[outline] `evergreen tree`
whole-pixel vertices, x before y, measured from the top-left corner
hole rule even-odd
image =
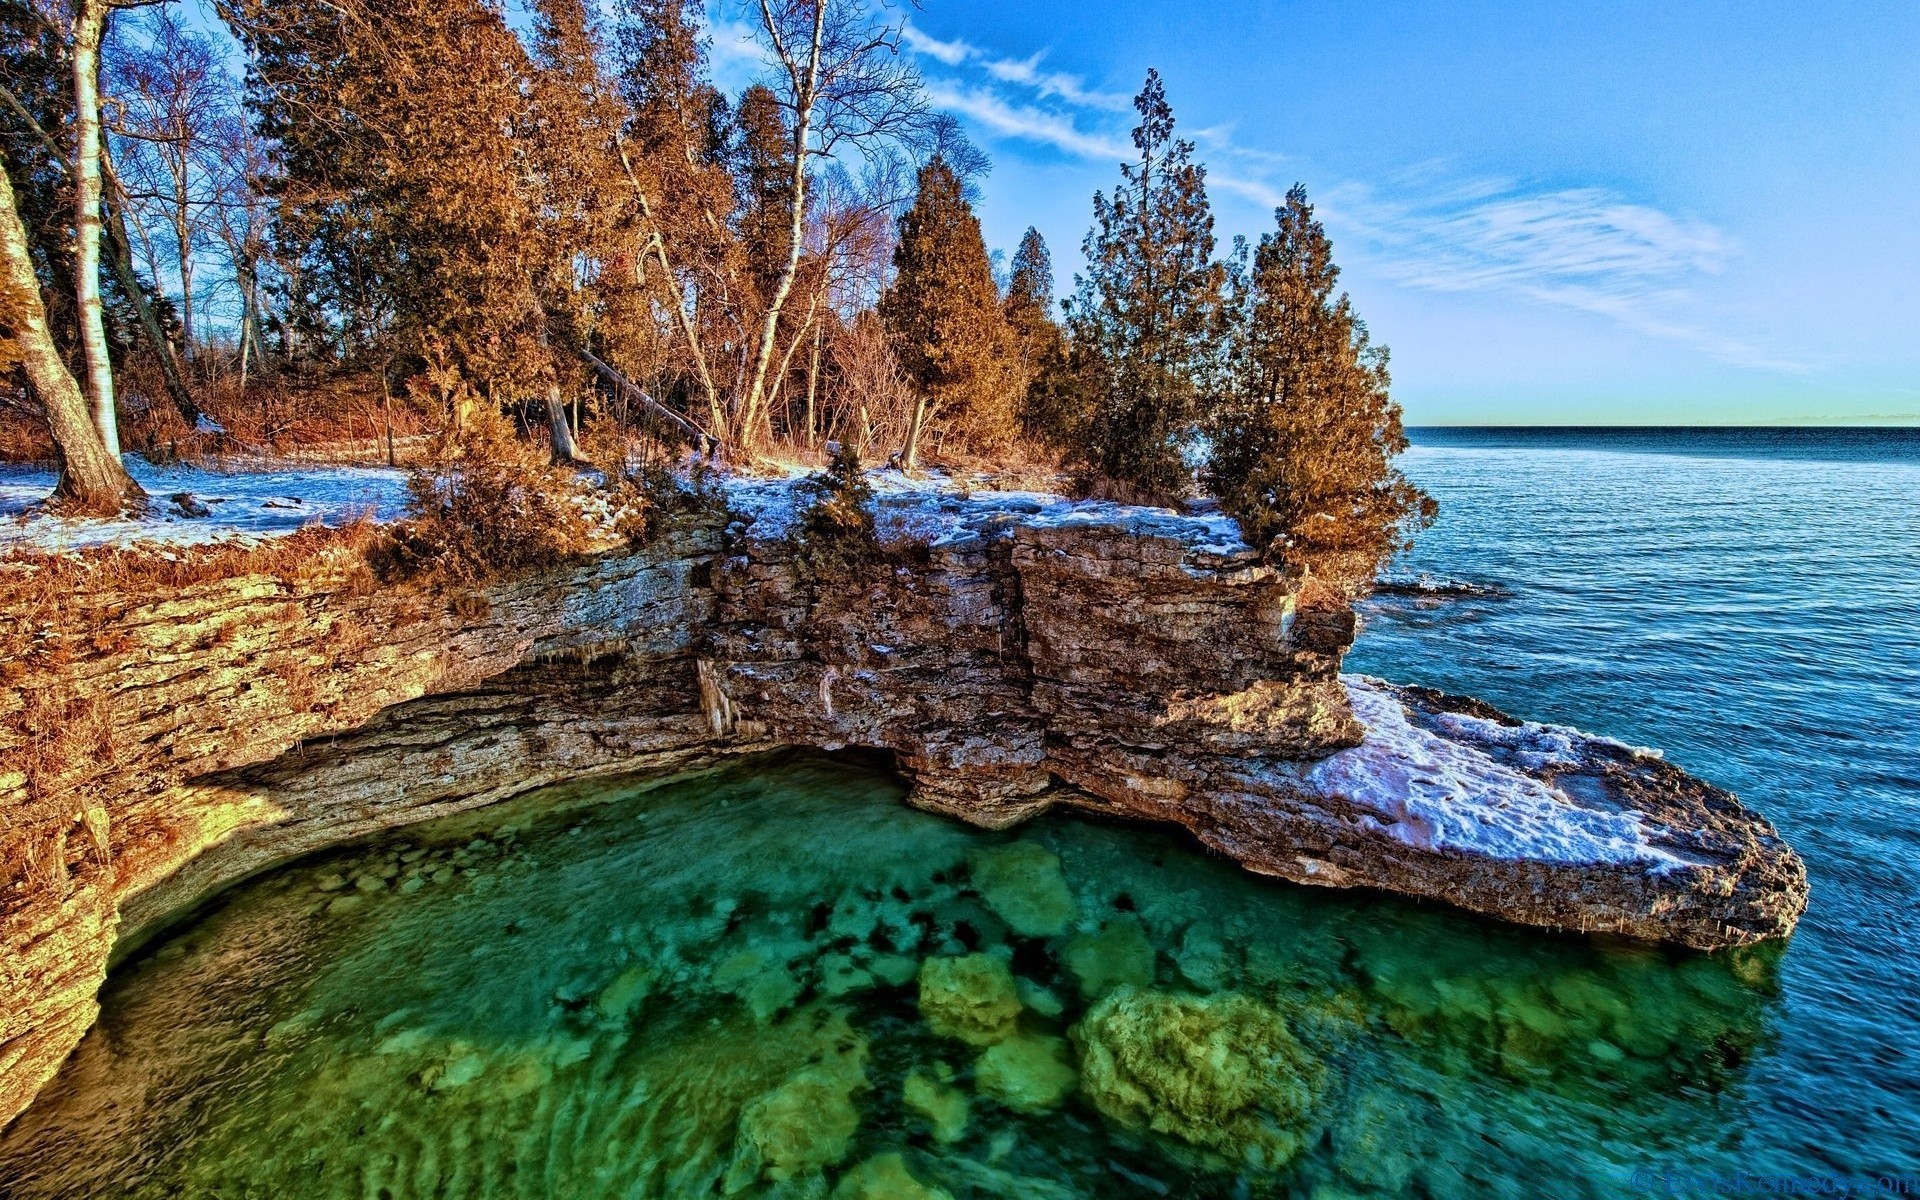
[[[1057,446],[1067,446],[1075,431],[1085,426],[1084,414],[1080,410],[1081,392],[1071,384],[1065,335],[1054,318],[1053,271],[1049,249],[1037,228],[1028,228],[1013,258],[1004,311],[1019,359],[1021,376],[1027,381],[1020,407],[1020,423],[1025,431]]]
[[[1386,348],[1373,345],[1345,293],[1334,295],[1339,274],[1326,233],[1297,184],[1276,213],[1277,229],[1260,240],[1249,271],[1237,277],[1233,300],[1234,335],[1225,394],[1206,422],[1210,453],[1203,478],[1254,546],[1276,549],[1284,561],[1348,587],[1364,586],[1384,559],[1402,547],[1411,528],[1430,521],[1436,509],[1391,463],[1406,446],[1399,407],[1390,399]]]
[[[762,303],[774,292],[788,256],[791,234],[790,206],[793,193],[793,141],[778,98],[765,85],[755,84],[742,93],[735,115],[734,176],[738,193],[739,235],[745,252],[748,278]]]
[[[1192,160],[1193,143],[1174,137],[1174,120],[1158,73],[1151,70],[1134,104],[1142,119],[1132,136],[1140,158],[1122,166],[1122,182],[1111,197],[1095,193],[1095,222],[1084,243],[1085,273],[1076,277],[1076,293],[1067,313],[1076,370],[1092,398],[1093,409],[1082,441],[1086,463],[1107,478],[1157,496],[1185,492],[1191,477],[1182,455],[1190,442],[1217,329],[1225,270],[1214,259],[1213,220],[1205,188],[1205,169]]]
[[[1002,447],[1011,441],[1016,430],[1017,363],[977,217],[965,199],[963,182],[941,157],[935,156],[919,171],[917,199],[899,221],[899,239],[894,258],[896,278],[881,300],[880,312],[900,362],[916,392],[917,402],[903,458],[909,471],[914,465],[920,436],[929,421],[943,422],[972,448]]]

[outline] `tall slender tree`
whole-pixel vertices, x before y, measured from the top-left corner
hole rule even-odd
[[[1174,136],[1174,120],[1159,73],[1150,70],[1134,105],[1141,119],[1132,136],[1139,158],[1122,166],[1122,183],[1111,196],[1095,193],[1095,222],[1084,243],[1086,271],[1078,277],[1068,316],[1077,371],[1084,372],[1096,404],[1084,440],[1084,458],[1100,474],[1155,495],[1183,493],[1192,478],[1183,457],[1190,444],[1216,332],[1225,273],[1214,257],[1215,241],[1203,167],[1193,160],[1193,143]]]
[[[1339,276],[1330,241],[1300,186],[1296,184],[1276,213],[1276,230],[1263,237],[1233,292],[1234,352],[1226,367],[1226,393],[1209,414],[1205,481],[1255,547],[1267,547],[1294,566],[1353,589],[1369,581],[1383,559],[1402,547],[1410,530],[1432,519],[1435,504],[1408,481],[1391,460],[1406,447],[1399,406],[1389,398],[1388,353],[1373,343],[1346,294],[1335,292]]]
[[[1084,415],[1079,411],[1080,391],[1072,386],[1067,369],[1067,348],[1064,333],[1054,317],[1054,284],[1051,254],[1038,228],[1028,228],[1013,257],[1004,309],[1020,362],[1020,373],[1026,382],[1020,405],[1020,423],[1027,433],[1056,446],[1068,445],[1075,431],[1085,427]]]
[[[931,418],[951,425],[962,440],[977,448],[1003,447],[1011,442],[1016,428],[1017,361],[977,218],[966,200],[960,177],[937,154],[919,171],[917,198],[900,219],[894,281],[881,300],[880,311],[900,362],[916,390],[917,401],[903,451],[903,466],[915,468],[922,434]]]

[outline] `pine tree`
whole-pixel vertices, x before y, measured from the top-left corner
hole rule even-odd
[[[763,304],[775,289],[789,253],[791,223],[790,210],[794,179],[792,138],[779,101],[770,89],[757,83],[743,91],[735,112],[734,177],[738,193],[739,235],[744,247],[748,276],[758,300]]]
[[[1027,382],[1020,402],[1020,423],[1024,431],[1056,446],[1066,446],[1085,424],[1080,391],[1071,384],[1065,335],[1054,318],[1053,268],[1049,249],[1037,228],[1028,228],[1014,256],[1003,308],[1020,362],[1020,374]]]
[[[1084,243],[1085,273],[1076,277],[1076,293],[1067,313],[1076,373],[1081,374],[1095,405],[1083,441],[1085,462],[1105,477],[1151,495],[1180,494],[1191,480],[1182,454],[1191,441],[1217,327],[1225,269],[1214,260],[1215,238],[1203,167],[1193,161],[1193,143],[1174,137],[1174,121],[1159,74],[1151,70],[1135,103],[1142,121],[1132,134],[1140,158],[1122,166],[1122,182],[1111,197],[1095,193],[1095,222]]]
[[[1209,459],[1203,475],[1209,489],[1238,521],[1251,545],[1277,549],[1284,562],[1350,588],[1364,586],[1384,559],[1402,547],[1410,530],[1431,520],[1436,508],[1391,463],[1406,446],[1399,407],[1390,399],[1386,348],[1373,345],[1346,294],[1334,295],[1339,274],[1326,233],[1297,184],[1276,213],[1277,229],[1260,240],[1249,271],[1237,280],[1233,299],[1234,351],[1226,367],[1227,392],[1208,419]]]
[[[945,424],[968,446],[984,449],[1007,446],[1015,435],[1019,381],[1012,343],[978,221],[965,197],[962,181],[938,155],[920,169],[915,203],[900,217],[895,280],[881,300],[880,311],[901,364],[915,388],[917,403],[904,454],[906,468],[913,469],[922,431],[930,421]]]

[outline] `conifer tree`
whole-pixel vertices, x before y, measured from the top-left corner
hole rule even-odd
[[[1006,297],[1003,307],[1020,363],[1020,374],[1027,382],[1020,402],[1020,422],[1025,431],[1059,447],[1068,445],[1075,430],[1084,427],[1084,416],[1078,411],[1080,394],[1070,383],[1065,335],[1054,318],[1053,270],[1050,252],[1038,228],[1028,228],[1013,258]]]
[[[1084,243],[1085,273],[1078,276],[1068,316],[1076,372],[1082,375],[1093,405],[1083,443],[1086,464],[1110,479],[1154,496],[1184,493],[1191,478],[1182,454],[1190,443],[1216,332],[1225,270],[1214,259],[1215,241],[1203,167],[1193,161],[1193,143],[1174,137],[1174,119],[1158,72],[1149,71],[1143,91],[1134,100],[1142,122],[1132,133],[1139,158],[1122,166],[1122,183],[1111,196],[1094,195],[1095,222]]]
[[[1277,550],[1285,562],[1352,589],[1364,585],[1384,559],[1402,547],[1410,529],[1431,520],[1436,507],[1393,466],[1392,458],[1406,447],[1399,406],[1390,399],[1387,349],[1372,344],[1347,295],[1334,295],[1340,269],[1333,263],[1331,243],[1306,198],[1304,188],[1296,185],[1276,213],[1277,229],[1263,237],[1233,295],[1234,352],[1226,365],[1226,392],[1209,416],[1205,484],[1239,522],[1250,545]]]
[[[881,300],[880,312],[900,362],[916,392],[916,405],[902,457],[908,471],[915,466],[921,436],[929,421],[946,422],[963,442],[980,449],[1010,444],[1016,430],[1017,362],[977,217],[964,197],[962,181],[940,156],[935,156],[919,171],[917,199],[899,221],[899,239],[894,258],[896,278]]]

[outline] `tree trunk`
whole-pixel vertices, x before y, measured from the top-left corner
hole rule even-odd
[[[76,149],[74,156],[76,314],[94,423],[105,453],[118,464],[120,453],[113,377],[107,342],[100,285],[100,248],[102,229],[100,49],[109,10],[108,0],[78,0],[75,10],[72,47]]]
[[[902,453],[902,467],[904,472],[911,475],[917,467],[917,457],[928,405],[926,396],[923,392],[917,399],[909,427],[905,444]]]
[[[793,71],[795,126],[793,136],[794,159],[791,184],[789,243],[787,259],[762,322],[744,409],[737,423],[742,430],[751,431],[766,400],[768,378],[776,345],[779,320],[798,273],[803,247],[809,143],[814,106],[818,98],[820,61],[827,8],[827,0],[817,0],[811,50],[803,80],[799,71]]]
[[[658,262],[675,316],[685,338],[710,409],[710,420],[717,435],[724,437],[726,432],[725,415],[697,329],[687,308],[661,233],[653,218],[652,207],[633,167],[624,142],[616,138],[616,148],[627,178],[635,194],[642,218],[649,227],[649,250]]]
[[[575,351],[584,363],[604,381],[623,395],[664,420],[682,432],[697,450],[712,458],[721,448],[719,440],[705,433],[686,419],[658,402],[620,372],[585,349],[576,347]]]
[[[546,394],[546,404],[552,440],[552,459],[557,464],[578,464],[582,459],[569,422],[565,404],[558,381],[548,383]]]
[[[816,325],[814,342],[810,358],[806,397],[806,438],[808,449],[814,448],[817,441],[817,419],[816,412],[817,388],[824,336],[824,322]]]
[[[16,310],[14,336],[29,384],[46,415],[59,458],[59,476],[53,496],[71,511],[108,515],[130,507],[144,507],[145,496],[116,456],[110,454],[89,419],[85,398],[54,343],[33,266],[26,230],[20,219],[4,157],[0,155],[0,284],[11,296]]]

